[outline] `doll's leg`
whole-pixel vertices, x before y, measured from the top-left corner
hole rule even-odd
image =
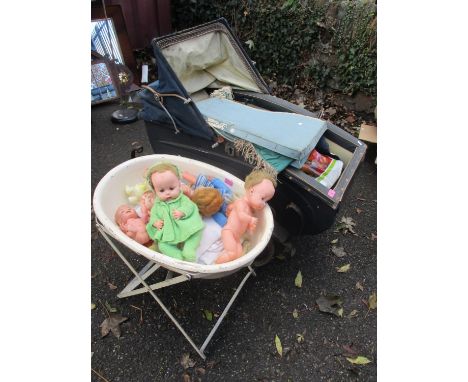
[[[233,232],[229,229],[223,229],[221,233],[222,242],[223,242],[224,249],[218,257],[215,262],[217,264],[228,262],[234,260],[242,255],[242,246],[239,239],[238,241]]]
[[[158,244],[160,252],[170,257],[177,259],[183,260],[182,253],[180,249],[175,245],[166,243],[159,242]]]
[[[202,230],[200,230],[200,231],[194,234],[189,238],[185,241],[182,253],[184,260],[193,262],[196,261],[196,251],[200,243],[202,236]]]

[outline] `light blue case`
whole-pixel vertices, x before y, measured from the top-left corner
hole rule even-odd
[[[275,112],[254,108],[240,103],[225,99],[210,98],[195,103],[203,115],[222,123],[221,130],[228,134],[281,154],[294,160],[291,165],[300,169],[326,129],[326,121],[293,113]]]

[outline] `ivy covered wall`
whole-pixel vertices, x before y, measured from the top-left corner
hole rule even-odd
[[[222,17],[227,19],[264,78],[293,86],[298,86],[306,90],[315,88],[335,90],[350,95],[360,92],[373,97],[376,95],[376,0],[345,0],[341,1],[319,0],[172,0],[173,26],[175,30],[180,30]]]

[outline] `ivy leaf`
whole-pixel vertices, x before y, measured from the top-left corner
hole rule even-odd
[[[330,313],[342,318],[343,315],[342,300],[340,296],[332,295],[326,295],[324,296],[320,296],[316,301],[321,312]]]
[[[107,301],[105,301],[105,305],[107,309],[110,313],[114,313],[117,312],[117,309],[112,307]]]
[[[303,287],[302,286],[302,276],[301,271],[299,271],[295,279],[295,286],[299,288]]]
[[[353,364],[364,365],[370,363],[371,361],[367,358],[363,356],[358,356],[355,358],[350,358],[346,357],[346,358],[349,362]]]
[[[127,317],[124,317],[119,314],[110,314],[110,316],[103,321],[100,326],[101,328],[101,336],[103,337],[107,336],[109,332],[113,332],[112,333],[115,337],[119,338],[121,334],[120,325],[120,324],[128,319]]]
[[[332,246],[331,250],[334,255],[341,258],[342,257],[344,257],[347,253],[345,252],[343,247],[340,247]]]
[[[282,358],[282,356],[283,350],[281,342],[278,336],[276,334],[275,337],[275,344],[277,351]]]
[[[337,231],[341,231],[346,234],[346,233],[350,232],[356,235],[356,232],[354,231],[354,227],[356,224],[352,218],[350,217],[342,217],[337,226]]]
[[[369,309],[376,309],[377,307],[377,297],[375,291],[374,293],[370,295],[368,301],[368,305]]]
[[[338,268],[336,268],[338,273],[344,273],[348,272],[351,266],[350,264],[345,264],[347,265],[344,265]]]
[[[245,41],[245,43],[249,48],[251,50],[253,49],[255,45],[253,41],[254,40],[248,39],[250,40]]]
[[[213,313],[210,311],[206,309],[204,309],[203,312],[204,317],[209,321],[212,321],[213,317]]]
[[[292,314],[295,319],[299,318],[298,317],[298,313],[297,309],[294,309],[293,313]]]

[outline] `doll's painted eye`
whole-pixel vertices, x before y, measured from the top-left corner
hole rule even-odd
[[[174,187],[170,187],[171,192],[173,189],[174,191]]]
[[[164,189],[160,189],[159,192],[164,192]]]

